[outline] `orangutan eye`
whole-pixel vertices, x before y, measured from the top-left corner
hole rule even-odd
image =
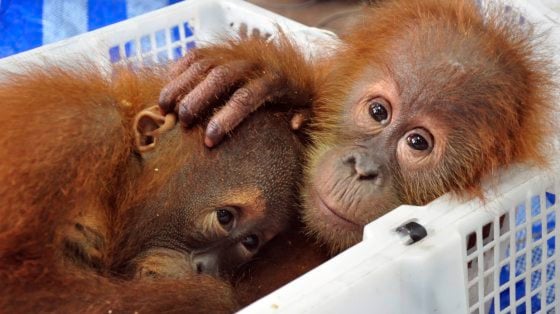
[[[410,169],[415,169],[428,161],[433,160],[438,156],[431,156],[434,149],[435,140],[432,134],[426,129],[421,127],[417,127],[405,133],[399,140],[397,146],[397,155],[400,163],[406,167],[410,167]]]
[[[221,208],[217,210],[216,209],[216,214],[218,222],[223,226],[227,226],[231,224],[234,220],[234,216],[230,208]]]
[[[406,142],[409,147],[416,151],[427,151],[432,149],[433,143],[432,135],[426,130],[422,128],[418,128],[413,130],[406,135]]]
[[[390,105],[385,99],[378,97],[372,100],[369,104],[369,113],[372,118],[376,121],[383,124],[388,122],[390,115]]]
[[[256,250],[258,248],[259,244],[259,239],[257,235],[253,234],[244,238],[241,242],[245,247],[247,250],[252,251]]]
[[[413,133],[407,137],[407,142],[410,147],[416,150],[425,150],[429,148],[429,145],[426,139],[420,135],[416,133]]]

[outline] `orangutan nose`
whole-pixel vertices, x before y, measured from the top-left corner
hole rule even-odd
[[[348,155],[343,159],[343,163],[350,167],[351,167],[352,171],[357,175],[359,180],[368,180],[372,181],[376,180],[379,176],[380,168],[378,164],[371,158],[363,153],[359,153],[355,152]]]
[[[217,261],[213,255],[209,254],[201,254],[193,256],[193,271],[199,274],[205,274],[215,276],[217,277],[219,274],[219,269]]]

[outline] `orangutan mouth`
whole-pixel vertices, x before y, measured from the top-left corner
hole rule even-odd
[[[364,227],[344,217],[325,202],[321,197],[319,192],[316,192],[316,202],[322,213],[328,217],[331,222],[339,226],[343,227],[347,229],[356,230],[360,230]]]

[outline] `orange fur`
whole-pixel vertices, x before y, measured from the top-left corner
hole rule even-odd
[[[343,46],[333,58],[333,66],[324,80],[325,84],[318,87],[318,99],[314,104],[315,115],[313,141],[317,144],[308,152],[307,179],[317,173],[318,162],[329,148],[352,141],[359,141],[364,135],[357,135],[345,119],[349,105],[348,100],[359,84],[364,84],[364,69],[373,68],[383,73],[385,80],[394,82],[402,96],[412,90],[417,92],[413,102],[405,104],[416,120],[393,122],[391,129],[420,126],[430,120],[441,136],[435,140],[440,155],[434,165],[416,170],[408,168],[393,160],[390,165],[397,197],[392,193],[385,193],[385,204],[378,203],[354,218],[365,217],[370,221],[399,204],[423,205],[448,192],[463,198],[482,197],[481,186],[482,180],[515,163],[528,163],[539,166],[546,166],[546,142],[550,135],[553,92],[556,87],[552,81],[553,71],[533,27],[527,24],[519,26],[519,16],[513,12],[508,13],[499,5],[481,11],[472,0],[447,1],[435,0],[401,1],[382,1],[367,10],[343,40]],[[313,233],[324,239],[337,251],[359,240],[359,232],[348,233],[346,238],[332,232],[332,228],[319,222],[314,204],[310,204],[309,189],[305,189],[307,221],[313,226]],[[360,196],[356,196],[353,202],[360,202]],[[389,149],[388,154],[398,154]]]
[[[1,150],[0,179],[3,183],[0,187],[0,282],[0,312],[107,312],[116,311],[143,312],[164,311],[168,312],[207,311],[229,312],[237,306],[228,284],[206,276],[195,276],[183,281],[141,282],[128,282],[103,277],[90,270],[84,270],[63,261],[61,250],[61,233],[77,218],[85,215],[87,220],[95,220],[95,226],[118,226],[118,209],[123,203],[144,198],[157,189],[162,178],[173,174],[173,167],[160,173],[160,178],[141,186],[143,190],[129,189],[129,176],[136,174],[134,169],[124,170],[133,151],[132,119],[137,112],[156,103],[159,90],[165,77],[156,70],[139,70],[134,72],[124,68],[116,69],[112,79],[107,79],[98,68],[87,65],[79,65],[70,70],[58,66],[32,67],[24,74],[8,74],[0,83],[0,107],[3,112],[0,121],[9,131],[0,137]],[[91,219],[90,212],[97,216]]]
[[[211,151],[201,145],[202,126],[182,130],[170,116],[164,117],[154,108],[161,88],[168,79],[168,69],[114,66],[109,74],[92,64],[63,65],[31,66],[21,74],[5,73],[0,81],[0,122],[10,130],[0,137],[1,150],[0,179],[7,183],[0,186],[0,291],[0,312],[106,312],[110,311],[185,312],[230,312],[239,307],[230,284],[195,272],[227,276],[253,257],[261,246],[284,229],[295,214],[296,182],[301,173],[300,161],[302,149],[300,138],[291,130],[288,113],[277,110],[260,112],[238,130],[238,140]],[[218,220],[217,211],[228,209],[235,220],[227,226]],[[144,136],[154,136],[154,146],[143,150],[149,142]],[[247,238],[256,240],[251,244],[243,244]]]
[[[322,60],[306,60],[295,44],[282,36],[275,43],[253,37],[197,50],[189,60],[221,69],[224,77],[241,85],[241,94],[262,93],[262,80],[266,81],[268,99],[280,104],[295,100],[300,107],[310,106],[312,111],[309,129],[312,143],[307,152],[305,177],[302,189],[305,221],[310,232],[326,242],[336,252],[359,241],[365,224],[401,204],[425,204],[448,192],[465,198],[482,196],[482,180],[518,162],[545,166],[546,142],[551,129],[550,119],[555,86],[552,80],[554,71],[540,47],[539,36],[529,24],[520,25],[518,15],[498,5],[482,10],[471,0],[389,0],[377,2],[363,13],[332,55],[327,54]],[[210,146],[221,139],[219,131],[228,129],[260,104],[247,97],[239,99],[233,93],[231,104],[216,114],[216,126],[206,132]],[[160,101],[161,108],[171,111],[172,105],[193,87],[202,78],[190,77],[191,86],[181,88],[177,82],[167,85]],[[395,118],[382,125],[365,108],[378,98],[395,110]],[[422,154],[410,144],[408,135],[419,130],[435,141]],[[196,94],[204,90],[209,107],[218,106],[211,97],[214,91],[220,100],[228,96],[223,90],[201,83]],[[376,174],[366,176],[356,175],[358,167],[368,167]],[[195,110],[189,102],[179,102],[179,113]],[[423,156],[414,160],[410,155]],[[258,88],[250,88],[255,81]]]
[[[483,15],[473,1],[466,0],[450,1],[428,0],[423,1],[388,1],[372,6],[345,40],[346,46],[340,53],[338,58],[345,73],[333,73],[345,82],[338,84],[342,87],[327,91],[328,102],[323,102],[327,107],[332,106],[332,99],[340,99],[351,86],[361,64],[384,64],[395,51],[395,45],[404,45],[406,40],[410,40],[409,48],[419,55],[435,51],[452,49],[455,44],[460,49],[471,49],[457,53],[467,61],[480,55],[481,65],[475,72],[465,74],[467,80],[472,76],[471,82],[458,81],[456,86],[448,86],[449,91],[443,90],[447,101],[460,103],[471,92],[475,94],[468,101],[479,101],[481,106],[471,107],[470,115],[438,117],[456,129],[465,129],[463,134],[453,139],[464,144],[465,148],[455,152],[448,151],[440,172],[449,179],[440,178],[436,181],[429,177],[407,178],[413,182],[423,182],[407,191],[407,203],[425,203],[450,190],[465,195],[480,196],[480,183],[483,176],[495,174],[499,168],[506,168],[513,163],[527,162],[539,165],[546,165],[544,142],[552,131],[550,118],[552,93],[556,87],[551,79],[553,70],[546,56],[540,48],[539,36],[530,25],[519,25],[519,15],[514,12],[507,13],[503,7],[498,5],[488,8]],[[425,76],[427,86],[431,77],[438,77],[438,68]],[[416,36],[427,33],[427,40],[424,44]],[[321,124],[329,119],[321,116],[316,120]],[[375,33],[374,48],[368,37]],[[449,174],[454,171],[458,173],[450,178]]]

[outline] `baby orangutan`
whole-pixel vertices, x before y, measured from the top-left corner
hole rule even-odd
[[[203,128],[194,128],[185,133],[176,125],[174,115],[163,116],[154,105],[166,77],[163,70],[117,68],[109,79],[93,66],[74,66],[71,70],[58,65],[31,68],[23,74],[5,74],[0,83],[0,121],[7,130],[0,138],[0,182],[0,296],[0,312],[106,312],[112,310],[154,312],[231,311],[238,307],[228,284],[202,274],[227,275],[253,257],[260,247],[287,226],[295,205],[296,182],[301,173],[300,162],[301,142],[294,133],[287,113],[267,111],[254,116],[233,134],[234,139],[213,151],[202,146]]]
[[[261,246],[285,228],[294,210],[296,190],[294,184],[300,171],[299,163],[300,143],[295,135],[291,133],[286,114],[267,111],[259,114],[244,125],[235,136],[238,140],[215,151],[207,149],[199,143],[203,138],[203,128],[192,129],[185,133],[178,127],[174,127],[176,117],[168,115],[163,119],[156,106],[156,110],[145,110],[138,116],[135,127],[139,134],[137,141],[143,160],[141,172],[147,170],[148,181],[153,180],[164,171],[173,172],[161,186],[158,194],[138,206],[134,206],[123,221],[131,226],[116,244],[116,249],[111,251],[112,256],[123,255],[117,262],[134,260],[133,266],[137,269],[136,276],[159,275],[178,277],[190,271],[215,275],[227,275],[237,267],[251,259]],[[116,251],[128,248],[143,248],[140,255],[131,252],[124,255]],[[178,169],[169,163],[178,161],[182,166]],[[172,125],[172,129],[166,132],[166,123]],[[297,167],[285,162],[295,162]],[[189,196],[182,195],[186,190]]]
[[[311,144],[306,151],[302,196],[304,222],[308,231],[337,253],[359,242],[365,225],[402,204],[424,205],[449,192],[462,198],[483,197],[481,185],[484,179],[515,163],[545,165],[547,137],[552,129],[550,123],[556,87],[552,78],[551,63],[541,49],[533,28],[512,10],[500,7],[483,7],[473,0],[383,0],[364,10],[356,25],[341,39],[341,43],[321,59],[311,60],[287,39],[272,41],[255,38],[246,38],[208,46],[192,51],[176,65],[172,72],[176,77],[161,91],[160,106],[166,112],[177,112],[183,125],[196,125],[194,117],[201,111],[217,108],[206,129],[205,145],[216,146],[228,132],[267,101],[278,107],[311,107]]]

